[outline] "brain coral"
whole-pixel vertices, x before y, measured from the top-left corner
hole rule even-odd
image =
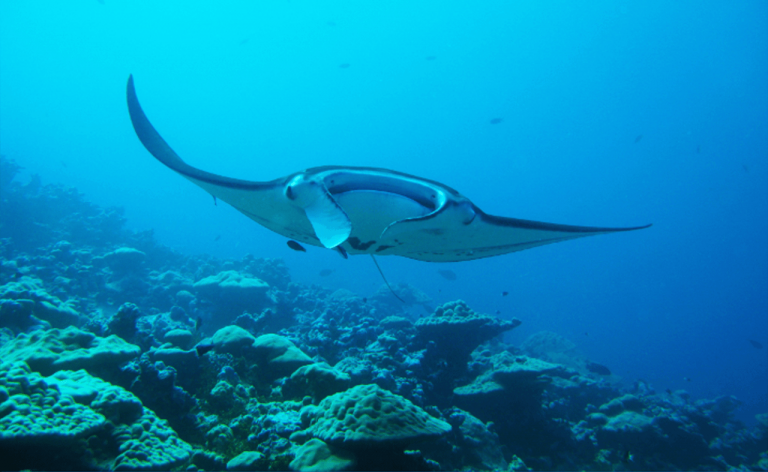
[[[211,339],[205,340],[199,344],[197,348],[211,346],[219,353],[229,353],[235,356],[243,356],[247,359],[258,364],[261,374],[268,378],[276,378],[289,375],[300,367],[312,363],[312,359],[303,352],[285,337],[274,334],[266,334],[256,338],[244,329],[238,326],[230,325],[218,330]]]
[[[437,437],[449,432],[452,428],[449,424],[432,416],[403,397],[382,389],[376,385],[360,385],[330,396],[319,403],[315,416],[307,429],[307,433],[330,444],[341,445],[348,447],[389,446],[404,445],[413,441]]]
[[[508,434],[510,428],[519,431],[520,426],[516,423],[521,412],[534,412],[541,408],[541,394],[554,377],[568,378],[576,373],[561,366],[525,356],[516,356],[504,351],[491,357],[492,367],[469,384],[454,389],[454,401],[457,406],[468,411],[484,421],[494,421],[500,436]]]
[[[32,370],[48,375],[60,370],[89,370],[101,368],[115,368],[138,355],[140,351],[139,347],[128,343],[114,335],[102,338],[71,326],[65,329],[38,330],[30,334],[21,334],[11,341],[0,347],[0,358],[9,361],[25,361]]]
[[[135,423],[121,426],[115,429],[113,435],[120,445],[118,449],[120,453],[115,459],[112,466],[113,470],[167,470],[183,463],[189,459],[192,448],[177,436],[176,432],[172,430],[165,420],[161,420],[150,410],[144,407],[143,414]]]
[[[27,276],[23,276],[19,280],[0,286],[0,299],[16,300],[20,303],[27,305],[32,308],[32,315],[42,320],[48,321],[52,326],[62,328],[71,325],[76,325],[80,323],[80,315],[71,306],[45,291],[41,280]]]
[[[300,367],[312,363],[311,358],[294,345],[291,341],[284,337],[274,334],[268,334],[257,337],[250,348],[251,354],[265,374],[274,377],[278,377],[290,374]]]
[[[242,328],[232,325],[219,329],[210,340],[211,345],[220,353],[229,353],[236,356],[245,354],[252,345],[255,339],[249,332]]]
[[[354,465],[354,458],[350,453],[342,451],[334,451],[325,443],[317,439],[312,439],[296,450],[294,459],[288,466],[293,470],[307,472],[313,472],[336,471],[347,470]]]
[[[106,265],[116,273],[123,275],[132,272],[140,271],[142,264],[146,258],[146,253],[136,249],[128,247],[121,247],[102,256],[95,257],[93,261],[96,266]]]
[[[284,394],[292,392],[296,395],[300,396],[309,395],[319,399],[325,398],[328,395],[342,391],[349,387],[351,380],[349,374],[339,371],[335,369],[326,363],[316,363],[303,366],[294,371],[283,390]]]
[[[0,449],[5,449],[19,444],[56,445],[73,444],[76,440],[86,437],[105,425],[105,418],[86,406],[75,403],[70,396],[61,394],[58,388],[49,387],[43,378],[38,374],[30,372],[28,366],[22,362],[13,363],[0,361],[0,418]]]
[[[576,345],[559,334],[549,331],[540,331],[530,336],[521,346],[522,349],[535,357],[542,358],[554,353],[562,353],[571,352],[576,349]]]
[[[235,317],[245,311],[258,313],[268,304],[272,302],[268,295],[269,285],[261,279],[245,276],[234,270],[220,272],[216,275],[204,278],[193,284],[194,288],[200,297],[213,303],[213,307],[218,314]]]
[[[480,344],[520,325],[520,321],[516,319],[508,320],[476,313],[462,299],[454,302],[449,302],[440,306],[429,316],[421,318],[415,323],[418,332],[427,339],[435,341],[444,348],[449,348],[460,356],[467,355]]]
[[[499,393],[509,397],[516,393],[543,390],[545,385],[549,382],[552,376],[558,376],[569,377],[572,373],[561,366],[525,356],[514,356],[506,350],[492,357],[491,363],[493,367],[479,376],[471,384],[453,389],[458,401],[465,401],[471,399],[477,400],[481,403],[487,402],[489,398]]]
[[[131,423],[138,419],[143,413],[143,406],[140,400],[131,393],[121,387],[113,385],[96,377],[91,376],[84,370],[77,371],[59,371],[45,378],[46,383],[51,386],[56,386],[63,395],[70,395],[76,402],[87,405],[110,421],[115,424],[126,423]]]
[[[140,400],[130,392],[120,387],[110,384],[81,370],[76,372],[68,371],[60,371],[41,380],[51,386],[49,390],[60,391],[63,399],[75,399],[74,405],[100,418],[102,424],[106,418],[111,425],[107,430],[116,447],[116,452],[108,447],[96,454],[109,457],[110,464],[108,468],[118,470],[165,470],[179,465],[189,459],[191,447],[177,436],[176,432],[171,429],[167,422],[158,418],[153,411],[143,406]],[[71,428],[80,425],[80,418],[64,415],[61,422]],[[88,443],[98,448],[99,442]]]

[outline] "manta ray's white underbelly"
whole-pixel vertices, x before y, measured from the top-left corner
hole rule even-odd
[[[379,238],[384,230],[393,222],[425,215],[434,210],[424,206],[409,198],[396,194],[387,192],[367,190],[357,190],[333,195],[339,205],[346,213],[352,224],[352,229],[349,240],[353,247],[359,244],[367,248],[358,250],[370,252],[367,247],[375,248]]]

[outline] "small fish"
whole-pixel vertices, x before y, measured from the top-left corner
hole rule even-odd
[[[363,303],[367,303],[368,300],[367,297],[364,297],[363,299]]]
[[[457,275],[452,271],[447,269],[442,269],[438,270],[438,272],[442,277],[450,281],[454,281],[457,279]]]
[[[249,38],[246,38],[242,40],[239,42],[239,46],[240,44],[241,46],[247,44],[249,40]]]
[[[426,56],[425,59],[427,61],[433,61],[437,59],[437,57],[435,56]]]
[[[691,382],[691,378],[687,377],[683,377],[684,380],[688,382]]]
[[[343,63],[339,65],[339,68],[345,69],[350,67],[352,65],[348,63]]]
[[[625,464],[631,462],[633,462],[634,458],[633,453],[632,455],[628,449],[624,454],[622,460]]]
[[[639,135],[635,138],[634,143],[636,144],[640,142],[643,138],[643,135]]]
[[[221,239],[221,235],[218,235],[214,238],[214,242],[219,241]]]
[[[65,161],[61,161],[61,165],[66,168],[67,167],[68,167],[66,162]]]
[[[324,277],[330,276],[336,270],[330,269],[322,269],[318,274],[319,276]]]
[[[297,242],[292,240],[288,240],[287,243],[288,247],[296,251],[302,252],[306,252],[306,249],[301,245]]]
[[[584,336],[589,336],[589,333],[588,332],[584,332]]]
[[[507,291],[503,291],[502,294],[503,298],[504,297],[508,296],[509,292]]]
[[[490,124],[494,124],[493,125],[501,123],[503,120],[503,118],[494,118],[490,120]]]
[[[203,322],[202,318],[198,316],[196,321],[195,324],[195,331],[199,331],[201,327]]]
[[[591,362],[589,362],[585,365],[588,371],[599,375],[607,376],[611,375],[611,371],[607,367],[603,365]]]
[[[749,343],[755,348],[758,349],[762,349],[763,347],[762,343],[752,339],[749,339]]]
[[[198,356],[201,356],[210,351],[214,348],[214,344],[199,344],[194,348],[197,352]]]
[[[701,149],[700,145],[697,145],[696,149],[696,153],[699,154],[700,154]]]
[[[749,173],[749,168],[746,164],[742,164],[742,167],[745,172],[745,173]]]
[[[496,314],[499,315],[501,314],[501,311],[500,310],[496,310]]]
[[[672,393],[671,389],[668,388],[665,390],[668,395],[672,395]]]
[[[336,22],[332,21],[328,21],[326,22],[327,26],[333,27],[336,26]]]

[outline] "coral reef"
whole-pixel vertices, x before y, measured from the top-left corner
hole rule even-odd
[[[311,396],[316,402],[332,394],[346,390],[351,385],[351,379],[350,375],[335,369],[326,363],[314,363],[300,367],[293,372],[283,388],[283,393],[287,396],[300,397]]]
[[[200,299],[210,304],[211,309],[215,316],[214,326],[225,325],[229,323],[244,312],[259,312],[264,308],[274,303],[268,294],[270,288],[267,283],[257,278],[245,276],[234,270],[227,270],[211,276],[206,277],[194,283],[193,287]]]
[[[289,465],[292,470],[308,472],[335,471],[350,470],[355,464],[354,456],[350,453],[342,451],[334,451],[324,442],[318,439],[314,438],[305,443],[296,450],[295,457]]]
[[[405,445],[413,442],[446,434],[452,428],[449,424],[431,416],[426,412],[403,398],[375,385],[360,385],[330,396],[319,402],[307,433],[328,443],[358,448],[397,444]]]
[[[239,470],[673,470],[764,470],[768,468],[768,415],[760,415],[751,428],[733,419],[741,402],[732,396],[694,400],[683,390],[659,392],[642,380],[629,389],[599,369],[568,340],[553,332],[537,332],[518,347],[504,342],[500,335],[520,325],[520,320],[478,314],[460,299],[432,309],[430,297],[406,283],[392,286],[404,304],[385,287],[367,298],[350,292],[294,283],[283,261],[246,256],[238,261],[183,255],[157,243],[150,232],[128,232],[120,209],[100,209],[71,188],[42,184],[38,177],[23,185],[13,179],[20,167],[0,156],[0,444],[0,469]]]
[[[1,362],[0,367],[0,400],[0,448],[3,468],[22,468],[27,463],[37,468],[62,469],[62,455],[72,461],[66,468],[94,469],[104,467],[117,470],[167,469],[183,463],[189,459],[191,447],[179,439],[175,431],[148,409],[130,392],[92,376],[84,371],[60,371],[48,378],[30,371],[24,362],[11,363]]]
[[[0,357],[7,361],[24,361],[32,369],[43,374],[48,375],[58,370],[76,370],[83,369],[97,371],[108,369],[117,369],[118,366],[139,355],[140,351],[138,346],[132,345],[113,335],[106,338],[101,338],[72,326],[65,329],[36,330],[30,334],[21,333],[13,340],[0,347]]]

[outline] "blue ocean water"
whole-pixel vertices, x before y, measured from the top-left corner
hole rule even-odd
[[[330,164],[383,167],[432,179],[454,187],[490,214],[575,225],[630,226],[653,223],[649,230],[580,239],[486,260],[438,265],[391,257],[378,260],[390,281],[414,284],[439,303],[462,298],[477,311],[524,320],[506,340],[515,344],[544,329],[572,340],[588,358],[605,365],[629,384],[641,378],[660,390],[686,389],[695,399],[735,394],[744,404],[736,415],[747,423],[768,408],[768,12],[766,2],[466,2],[224,2],[220,3],[91,1],[0,2],[0,152],[23,166],[25,175],[74,186],[96,204],[124,206],[131,229],[152,229],[159,241],[182,252],[236,258],[248,254],[285,259],[294,280],[370,295],[382,284],[369,257],[342,259],[333,252],[309,247],[307,254],[290,251],[283,238],[257,225],[156,162],[137,141],[125,107],[125,81],[133,73],[143,107],[165,139],[190,164],[214,173],[250,180],[270,180],[306,168]],[[455,272],[455,282],[440,275],[439,268]]]

